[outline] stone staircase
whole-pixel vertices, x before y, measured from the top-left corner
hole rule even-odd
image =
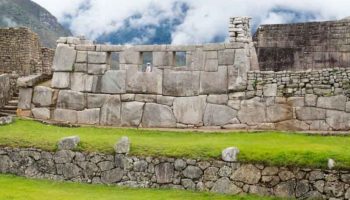
[[[18,94],[14,94],[14,96],[10,99],[12,100],[8,101],[6,105],[2,108],[0,108],[0,116],[15,116],[16,114],[17,109],[18,105],[18,101],[19,99]]]

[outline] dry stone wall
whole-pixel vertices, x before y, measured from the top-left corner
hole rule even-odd
[[[218,160],[197,160],[182,158],[166,158],[144,157],[127,156],[123,154],[110,154],[75,152],[68,150],[62,150],[55,152],[50,152],[34,149],[0,148],[0,173],[9,173],[27,177],[90,183],[95,184],[111,184],[125,186],[151,188],[168,188],[205,191],[228,194],[252,194],[304,199],[350,199],[350,172],[346,170],[340,171],[303,168],[272,167],[259,164],[244,164],[236,162],[226,162]]]

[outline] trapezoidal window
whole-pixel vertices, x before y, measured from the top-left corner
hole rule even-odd
[[[178,67],[182,67],[186,66],[186,52],[184,51],[176,51],[175,53],[174,51],[175,66]]]
[[[141,52],[141,56],[142,62],[141,71],[144,72],[151,72],[153,67],[153,52]]]

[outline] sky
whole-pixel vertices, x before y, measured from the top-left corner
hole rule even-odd
[[[224,41],[227,37],[228,33],[228,22],[230,17],[239,16],[249,16],[253,18],[252,23],[253,32],[261,24],[269,24],[299,22],[314,21],[336,20],[350,16],[349,8],[350,6],[350,0],[33,0],[56,16],[59,22],[70,29],[74,35],[83,35],[92,40],[99,40],[104,42],[142,44],[164,42],[175,44],[193,44]],[[160,36],[166,38],[165,40],[159,40]]]

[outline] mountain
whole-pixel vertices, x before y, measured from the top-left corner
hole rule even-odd
[[[56,46],[56,41],[58,37],[71,35],[71,32],[58,23],[56,18],[45,9],[37,4],[29,0],[0,0],[0,27],[17,27],[22,26],[27,27],[38,34],[41,40],[43,46],[53,48]]]

